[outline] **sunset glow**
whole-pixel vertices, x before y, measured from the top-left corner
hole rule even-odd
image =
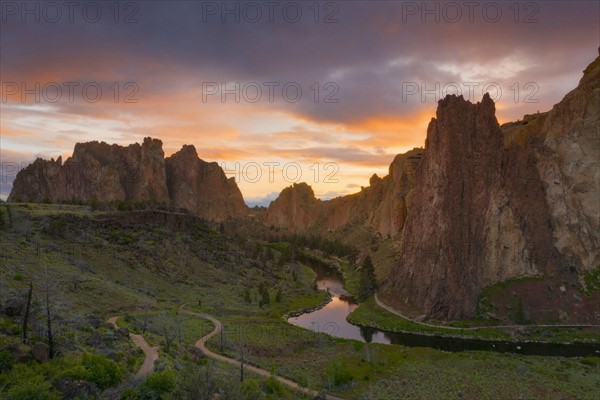
[[[384,176],[394,155],[424,144],[427,125],[435,113],[437,99],[458,90],[473,102],[480,101],[485,87],[492,95],[500,88],[496,108],[500,123],[515,120],[526,114],[549,110],[579,80],[581,66],[592,60],[598,46],[598,3],[589,1],[539,2],[536,17],[527,23],[506,6],[499,21],[490,22],[476,13],[470,22],[465,13],[456,23],[426,15],[427,23],[402,2],[340,2],[334,23],[316,23],[307,8],[299,22],[291,23],[275,14],[275,21],[235,22],[234,16],[212,15],[202,2],[170,2],[167,8],[155,1],[140,1],[135,10],[124,9],[116,16],[102,1],[103,17],[92,24],[77,11],[70,22],[65,11],[61,20],[52,22],[39,1],[39,16],[21,13],[24,2],[7,2],[16,5],[17,11],[3,3],[1,47],[2,94],[1,115],[2,199],[9,193],[15,170],[39,157],[68,157],[77,142],[96,140],[126,145],[149,136],[163,140],[166,156],[178,151],[183,144],[195,144],[201,159],[218,162],[237,181],[247,203],[268,205],[268,200],[293,182],[306,181],[322,199],[358,191],[373,173]],[[130,23],[124,23],[125,15],[133,14]],[[299,165],[302,175],[292,173]],[[95,99],[99,87],[102,95]]]

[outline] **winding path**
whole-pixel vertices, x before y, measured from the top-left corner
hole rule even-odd
[[[138,334],[134,334],[130,332],[129,336],[136,346],[140,348],[144,352],[145,356],[144,362],[143,362],[135,376],[137,378],[143,378],[154,370],[154,362],[159,358],[158,351],[158,347],[153,347],[148,344],[142,335]],[[120,329],[116,323],[119,316],[115,316],[108,319],[108,322],[113,325],[116,330]]]
[[[382,302],[375,292],[374,298],[377,305],[387,311],[413,323],[429,327],[452,330],[475,330],[493,328],[533,328],[537,327],[564,328],[591,327],[600,328],[600,325],[588,324],[574,324],[564,325],[560,324],[520,325],[495,325],[471,327],[459,327],[440,325],[430,324],[412,319],[402,314],[398,311]]]
[[[209,320],[213,323],[215,327],[213,331],[201,338],[195,343],[195,347],[199,349],[207,356],[217,360],[229,363],[238,367],[241,367],[241,362],[232,358],[227,357],[213,352],[206,347],[206,342],[221,332],[222,328],[221,322],[209,314],[193,312],[185,309],[183,303],[179,309],[181,312],[201,318]],[[318,396],[319,392],[302,386],[291,380],[280,376],[274,375],[268,371],[245,363],[244,368],[257,374],[264,377],[273,377],[280,382],[291,388],[313,396]],[[344,400],[344,399],[326,394],[326,400]]]

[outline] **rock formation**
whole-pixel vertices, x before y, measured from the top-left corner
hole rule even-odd
[[[414,171],[421,157],[422,149],[417,148],[403,154],[397,155],[389,168],[389,174],[382,179],[375,174],[371,177],[369,186],[364,188],[358,193],[323,201],[316,199],[312,188],[305,183],[295,184],[283,190],[278,198],[270,204],[266,214],[266,223],[293,231],[300,231],[317,227],[325,227],[330,230],[337,230],[352,224],[364,224],[385,237],[396,235],[402,228],[410,206],[411,192],[413,185]]]
[[[73,154],[63,165],[61,156],[57,161],[39,159],[18,173],[8,200],[13,201],[21,200],[34,202],[49,201],[53,202],[74,200],[83,201],[97,200],[101,202],[107,202],[116,200],[131,201],[168,202],[168,194],[165,176],[164,156],[161,140],[146,138],[141,146],[137,143],[126,147],[96,141],[76,144]]]
[[[60,156],[56,161],[38,159],[17,174],[8,201],[51,202],[79,201],[84,202],[96,201],[101,202],[122,201],[169,204],[187,209],[194,213],[207,219],[222,220],[231,217],[246,215],[247,207],[243,200],[242,195],[233,179],[227,179],[221,168],[215,163],[208,163],[199,159],[194,146],[184,146],[181,150],[165,160],[161,140],[145,138],[142,145],[134,144],[124,147],[96,141],[76,144],[72,157],[63,164]]]
[[[266,219],[266,224],[281,227],[285,227],[292,231],[296,231],[305,230],[313,226],[323,218],[324,207],[321,200],[316,199],[314,192],[310,186],[305,183],[298,183],[284,189],[280,194],[277,199],[272,202],[267,210]]]
[[[540,275],[576,285],[582,271],[600,267],[600,230],[599,153],[600,57],[587,68],[578,88],[570,93],[548,113],[526,117],[522,123],[507,124],[503,132],[495,119],[493,102],[486,94],[481,103],[472,104],[460,97],[449,96],[439,102],[436,116],[429,125],[423,159],[416,173],[412,208],[402,234],[402,251],[400,261],[389,277],[384,289],[385,296],[392,296],[432,318],[453,319],[475,316],[477,297],[481,290],[492,283],[516,277]]]
[[[209,163],[199,159],[195,147],[191,145],[185,145],[181,150],[165,160],[166,168],[167,185],[171,201],[178,206],[187,209],[200,216],[210,219],[224,219],[243,215],[248,211],[234,177],[228,179],[219,165],[215,162]]]

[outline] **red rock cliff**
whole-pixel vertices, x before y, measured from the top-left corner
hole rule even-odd
[[[161,140],[145,138],[142,145],[134,144],[124,147],[96,141],[76,144],[72,157],[63,164],[61,159],[48,161],[39,159],[18,173],[7,201],[21,201],[40,202],[48,200],[53,202],[70,201],[74,200],[86,202],[94,200],[99,202],[126,201],[172,204],[189,210],[198,215],[208,219],[221,220],[230,217],[245,215],[247,211],[242,195],[233,179],[227,179],[221,168],[215,163],[208,163],[198,158],[195,148],[187,145],[179,152],[165,160]]]
[[[577,285],[581,272],[600,266],[600,223],[599,161],[600,58],[588,67],[579,85],[548,113],[528,116],[523,121],[506,125],[502,131],[494,115],[494,104],[487,95],[478,104],[472,104],[459,97],[450,96],[439,102],[436,118],[429,125],[424,156],[416,173],[413,204],[402,233],[402,252],[399,262],[390,275],[382,291],[386,297],[393,297],[430,317],[440,319],[458,319],[475,316],[477,296],[483,288],[493,283],[515,277],[540,275]]]

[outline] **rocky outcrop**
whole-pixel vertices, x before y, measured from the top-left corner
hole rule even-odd
[[[369,186],[354,194],[343,196],[326,201],[317,200],[312,189],[305,183],[295,184],[283,190],[278,198],[270,204],[266,214],[266,223],[293,231],[301,231],[313,228],[320,228],[325,227],[330,230],[338,230],[353,224],[359,224],[367,226],[385,237],[395,235],[402,229],[411,204],[411,192],[414,182],[414,172],[422,154],[423,149],[417,148],[406,153],[397,155],[389,168],[389,175],[381,178],[375,174],[371,177]]]
[[[96,141],[76,144],[73,154],[63,165],[62,159],[46,161],[38,158],[34,163],[18,173],[8,200],[38,202],[47,201],[56,202],[76,200],[85,202],[95,200],[102,202],[118,201],[132,201],[165,202],[169,200],[165,176],[164,156],[161,140],[146,138],[141,146],[137,143],[126,147]]]
[[[161,140],[146,138],[142,144],[133,144],[126,147],[96,141],[76,144],[72,157],[63,164],[61,159],[48,161],[39,159],[18,173],[7,201],[52,202],[80,201],[85,202],[96,201],[101,203],[120,201],[160,204],[169,204],[186,209],[204,218],[215,220],[221,220],[231,217],[245,215],[247,208],[234,180],[227,179],[221,168],[215,163],[208,163],[198,158],[195,148],[191,146],[184,146],[182,150],[165,160]]]
[[[480,103],[472,104],[461,97],[449,96],[439,102],[436,117],[429,123],[425,152],[416,174],[412,205],[402,236],[400,261],[390,275],[383,289],[385,296],[394,297],[402,304],[437,319],[457,319],[475,316],[477,296],[483,288],[493,283],[516,277],[540,275],[576,285],[581,272],[599,267],[600,245],[599,143],[600,57],[587,68],[578,88],[570,93],[548,113],[528,116],[521,122],[509,124],[501,130],[494,115],[494,104],[487,94]]]
[[[166,174],[169,194],[172,202],[178,206],[191,211],[199,216],[211,219],[223,220],[232,217],[246,215],[247,207],[244,202],[243,197],[233,177],[228,179],[219,165],[215,162],[209,163],[199,159],[194,145],[186,145],[179,151],[166,159]]]
[[[323,219],[324,211],[323,202],[317,199],[311,187],[305,183],[298,183],[286,188],[282,191],[276,200],[272,201],[267,211],[265,220],[266,224],[281,227],[285,227],[292,231],[298,231],[305,230],[314,226]]]
[[[544,146],[537,154],[537,166],[541,177],[545,184],[546,202],[551,205],[550,216],[553,229],[553,240],[556,247],[566,258],[569,265],[581,271],[600,267],[600,56],[585,71],[578,87],[570,93],[548,113],[540,132],[545,133]]]

